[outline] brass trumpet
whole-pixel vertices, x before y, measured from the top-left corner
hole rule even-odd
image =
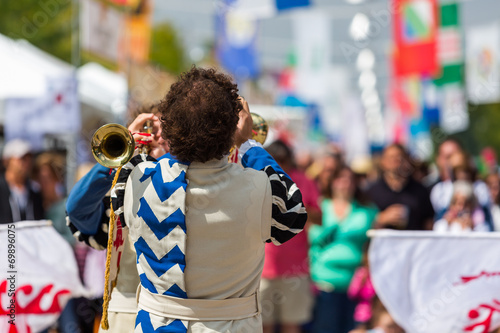
[[[131,133],[122,125],[113,123],[104,125],[97,130],[94,134],[91,141],[91,147],[92,153],[97,162],[106,167],[111,168],[117,168],[126,164],[133,156],[135,149],[135,141]],[[268,132],[268,124],[262,117],[254,113],[251,113],[253,124],[253,139],[262,144],[265,142]],[[144,127],[144,133],[152,133],[152,127],[151,123],[146,123]],[[138,153],[148,153],[148,146],[141,146]]]
[[[97,162],[106,167],[111,168],[117,168],[126,164],[133,156],[135,148],[135,141],[131,133],[124,126],[117,124],[106,124],[98,129],[93,135],[91,143],[91,147],[93,155]]]
[[[253,136],[252,138],[256,141],[262,144],[264,144],[265,141],[267,137],[268,131],[268,125],[264,118],[263,118],[259,115],[255,113],[251,113],[253,124],[252,131],[253,129]]]

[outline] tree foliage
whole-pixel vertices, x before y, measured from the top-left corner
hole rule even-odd
[[[165,70],[174,74],[178,74],[187,69],[187,65],[185,61],[184,52],[183,48],[177,36],[176,32],[170,24],[166,23],[162,23],[153,27],[152,31],[150,53],[150,60],[151,62],[160,66]]]
[[[71,42],[72,22],[72,0],[16,0],[14,1],[0,1],[0,33],[14,39],[24,39],[43,50],[67,62],[71,62],[71,54],[72,46]]]
[[[500,125],[500,104],[489,104],[485,105],[469,105],[470,117],[470,127],[469,129],[470,135],[479,148],[483,148],[488,146],[494,148],[498,156],[500,156],[500,137],[499,133]]]

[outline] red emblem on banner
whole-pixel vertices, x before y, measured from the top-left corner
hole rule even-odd
[[[3,295],[7,295],[7,280],[3,280],[0,285],[0,317],[5,316],[12,318],[10,308],[14,308],[15,317],[19,315],[30,315],[57,314],[62,311],[59,300],[60,296],[65,295],[69,295],[70,291],[66,289],[61,289],[54,294],[51,304],[47,309],[42,309],[41,304],[42,298],[50,294],[54,286],[52,283],[45,286],[35,295],[33,292],[34,288],[30,285],[25,285],[18,287],[10,299],[10,304],[6,306],[1,303],[2,297]],[[26,321],[16,321],[16,325],[10,325],[9,333],[13,333],[18,332],[17,325],[22,323],[24,326],[21,331],[24,332],[32,332],[31,329]],[[18,301],[18,296],[22,293],[24,297],[33,297],[26,305],[22,306]],[[9,305],[13,303],[13,307]]]
[[[464,327],[464,331],[467,332],[476,331],[476,328],[482,328],[482,333],[486,333],[491,332],[492,327],[491,327],[493,315],[497,312],[500,313],[500,302],[497,300],[493,300],[491,304],[480,304],[477,308],[470,310],[468,315],[469,319],[474,320],[482,317],[481,320],[475,323],[468,326]]]

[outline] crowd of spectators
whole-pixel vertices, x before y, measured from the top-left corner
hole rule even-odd
[[[269,243],[266,252],[266,264],[271,266],[279,262],[281,271],[292,272],[294,267],[308,268],[311,284],[309,294],[298,293],[295,284],[288,283],[288,290],[283,290],[283,286],[275,289],[274,307],[262,308],[271,312],[267,316],[274,319],[272,330],[267,326],[268,332],[301,332],[296,328],[300,326],[303,332],[322,333],[332,332],[347,333],[375,332],[396,333],[405,332],[394,321],[378,298],[371,282],[367,255],[368,243],[367,230],[385,228],[401,230],[424,230],[457,233],[479,231],[500,231],[500,179],[496,165],[483,166],[481,172],[476,160],[469,155],[458,141],[448,138],[437,147],[435,158],[431,163],[414,160],[403,145],[397,144],[387,145],[381,153],[370,158],[346,161],[341,150],[336,146],[325,148],[317,157],[305,152],[294,159],[292,179],[305,176],[315,187],[308,185],[302,190],[305,202],[310,201],[308,211],[315,201],[320,209],[321,219],[314,210],[314,218],[309,220],[306,230],[309,248],[307,262],[301,265],[297,264],[304,257],[295,255],[294,251],[279,251],[280,261],[275,254],[270,259],[268,253],[275,252],[275,246]],[[288,303],[293,303],[304,312],[291,318],[287,312]],[[286,146],[282,141],[270,145],[268,149],[278,162],[273,147],[277,145]],[[269,293],[267,280],[264,290]],[[314,303],[308,301],[312,294]],[[302,300],[296,298],[301,294]]]

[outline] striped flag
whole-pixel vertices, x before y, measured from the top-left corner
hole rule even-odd
[[[439,15],[440,19],[440,24],[438,32],[438,55],[440,66],[440,70],[434,78],[434,83],[437,87],[440,97],[439,114],[440,118],[439,125],[446,133],[450,134],[463,131],[467,129],[469,125],[469,117],[467,107],[464,85],[464,55],[462,51],[463,46],[462,35],[460,20],[460,5],[455,1],[448,1],[440,5]]]
[[[439,86],[451,83],[458,83],[463,82],[462,78],[464,65],[464,58],[462,50],[462,36],[460,27],[459,14],[460,7],[458,3],[454,2],[448,2],[440,6],[440,25],[438,31],[438,42],[437,46],[439,63],[440,63],[440,70],[435,77],[434,83]]]

